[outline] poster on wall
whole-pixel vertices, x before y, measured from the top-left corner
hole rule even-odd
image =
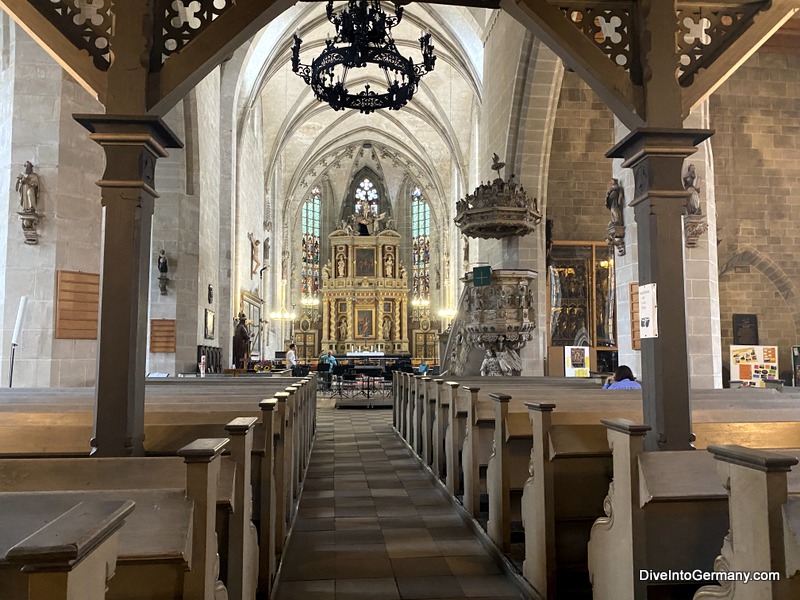
[[[568,346],[564,348],[565,366],[565,377],[590,377],[590,370],[589,347],[581,346]]]
[[[742,345],[731,345],[730,350],[730,360],[731,384],[739,382],[742,386],[759,387],[765,387],[765,381],[779,381],[778,356],[778,346]]]
[[[793,386],[800,387],[800,346],[792,346],[792,364],[793,382]]]
[[[657,295],[657,284],[651,283],[638,286],[639,300],[640,328],[640,339],[658,338],[658,318]]]

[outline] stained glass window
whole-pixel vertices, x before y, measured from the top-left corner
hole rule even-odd
[[[369,179],[365,178],[359,185],[355,192],[355,196],[357,201],[355,207],[355,212],[357,213],[361,212],[363,206],[368,206],[375,216],[378,216],[379,212],[379,195],[373,184]]]
[[[430,209],[419,188],[415,188],[411,193],[412,207],[412,296],[413,300],[429,301],[430,297]]]
[[[310,196],[303,206],[302,213],[302,239],[301,243],[302,261],[302,278],[301,282],[302,302],[308,304],[318,300],[320,284],[320,212],[321,198],[319,188],[313,188]]]

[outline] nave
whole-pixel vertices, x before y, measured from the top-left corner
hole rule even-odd
[[[337,410],[322,400],[318,407],[316,437],[296,518],[282,562],[275,600],[398,600],[450,598],[492,599],[521,598],[521,592],[509,576],[504,575],[499,565],[393,429],[391,423],[392,412],[379,410]]]

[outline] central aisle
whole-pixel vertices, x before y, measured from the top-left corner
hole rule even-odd
[[[320,406],[318,414],[318,429],[295,525],[281,568],[280,583],[273,597],[279,600],[365,600],[467,598],[471,600],[521,598],[520,592],[502,572],[474,534],[394,432],[391,425],[391,410],[338,410]]]

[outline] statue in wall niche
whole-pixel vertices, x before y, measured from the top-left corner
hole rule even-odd
[[[700,181],[694,164],[689,164],[686,173],[683,177],[683,186],[686,191],[691,192],[687,200],[687,214],[692,215],[698,215],[702,214],[700,206]]]
[[[260,240],[256,239],[252,233],[248,233],[248,238],[250,242],[251,248],[251,278],[257,274],[258,270],[261,265],[258,255],[258,248],[260,244]]]
[[[338,328],[339,337],[339,341],[343,341],[347,339],[348,335],[348,327],[347,318],[343,317],[339,323]]]
[[[383,317],[382,327],[383,339],[387,341],[391,339],[391,335],[392,325],[391,319],[388,315]]]
[[[33,164],[29,161],[24,162],[24,172],[17,176],[15,189],[19,194],[19,203],[22,212],[31,213],[36,213],[38,208],[39,190],[39,176],[33,172]]]
[[[389,278],[393,277],[394,269],[394,259],[392,255],[388,254],[385,261],[385,277]]]
[[[611,211],[611,220],[609,223],[609,227],[623,225],[623,212],[624,191],[617,178],[612,178],[610,187],[607,193],[606,200],[606,207]]]
[[[344,256],[340,254],[337,258],[337,277],[345,277],[345,263]]]

